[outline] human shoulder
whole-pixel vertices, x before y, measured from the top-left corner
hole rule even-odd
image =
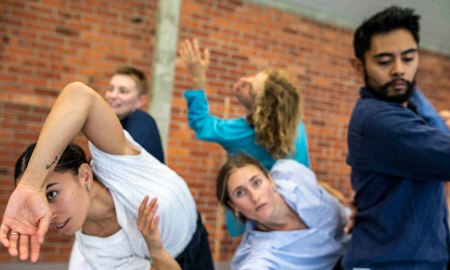
[[[148,113],[142,110],[138,109],[129,116],[129,119],[135,121],[148,121],[155,122],[154,118]]]
[[[421,120],[415,113],[398,103],[388,102],[376,99],[360,99],[356,105],[351,118],[350,125],[359,124],[363,131],[369,134],[374,131],[378,132],[382,131],[391,132],[395,132],[400,129],[403,124],[408,124],[412,121]]]
[[[313,171],[308,168],[304,165],[295,160],[291,159],[281,159],[276,161],[271,170],[270,173],[275,182],[284,180],[292,182],[301,183],[305,182],[313,185],[317,185],[317,180],[315,175]]]

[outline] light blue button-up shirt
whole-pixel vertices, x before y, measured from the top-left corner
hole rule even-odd
[[[255,222],[247,221],[244,236],[232,260],[231,270],[246,270],[250,269],[259,270],[279,269],[286,270],[301,270],[305,269],[312,270],[331,270],[345,251],[345,245],[350,237],[345,235],[343,231],[347,218],[348,211],[337,200],[318,185],[314,173],[303,165],[293,160],[278,160],[272,168],[271,173],[279,192],[288,204],[300,217],[308,227],[308,229],[289,231],[276,231],[266,232],[255,230]]]

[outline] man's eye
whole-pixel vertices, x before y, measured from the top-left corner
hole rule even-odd
[[[384,61],[378,61],[377,63],[382,66],[385,66],[390,64],[390,61],[388,60]]]
[[[403,58],[403,61],[406,62],[406,63],[411,62],[415,59],[411,57],[407,57],[409,58]]]

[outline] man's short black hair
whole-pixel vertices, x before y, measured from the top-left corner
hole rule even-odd
[[[419,22],[420,16],[414,13],[414,9],[408,8],[403,8],[396,6],[392,6],[377,13],[366,20],[356,29],[353,43],[355,56],[364,63],[364,54],[371,49],[371,37],[376,34],[384,33],[403,28],[411,32],[412,35],[417,44],[419,44]]]

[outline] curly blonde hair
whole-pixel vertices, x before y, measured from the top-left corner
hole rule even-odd
[[[274,159],[284,158],[295,153],[295,140],[297,136],[297,127],[301,119],[301,99],[299,91],[294,87],[285,74],[281,71],[272,69],[263,70],[268,76],[265,82],[264,90],[257,96],[252,113],[248,115],[247,120],[254,129],[256,143],[260,144],[270,155]]]

